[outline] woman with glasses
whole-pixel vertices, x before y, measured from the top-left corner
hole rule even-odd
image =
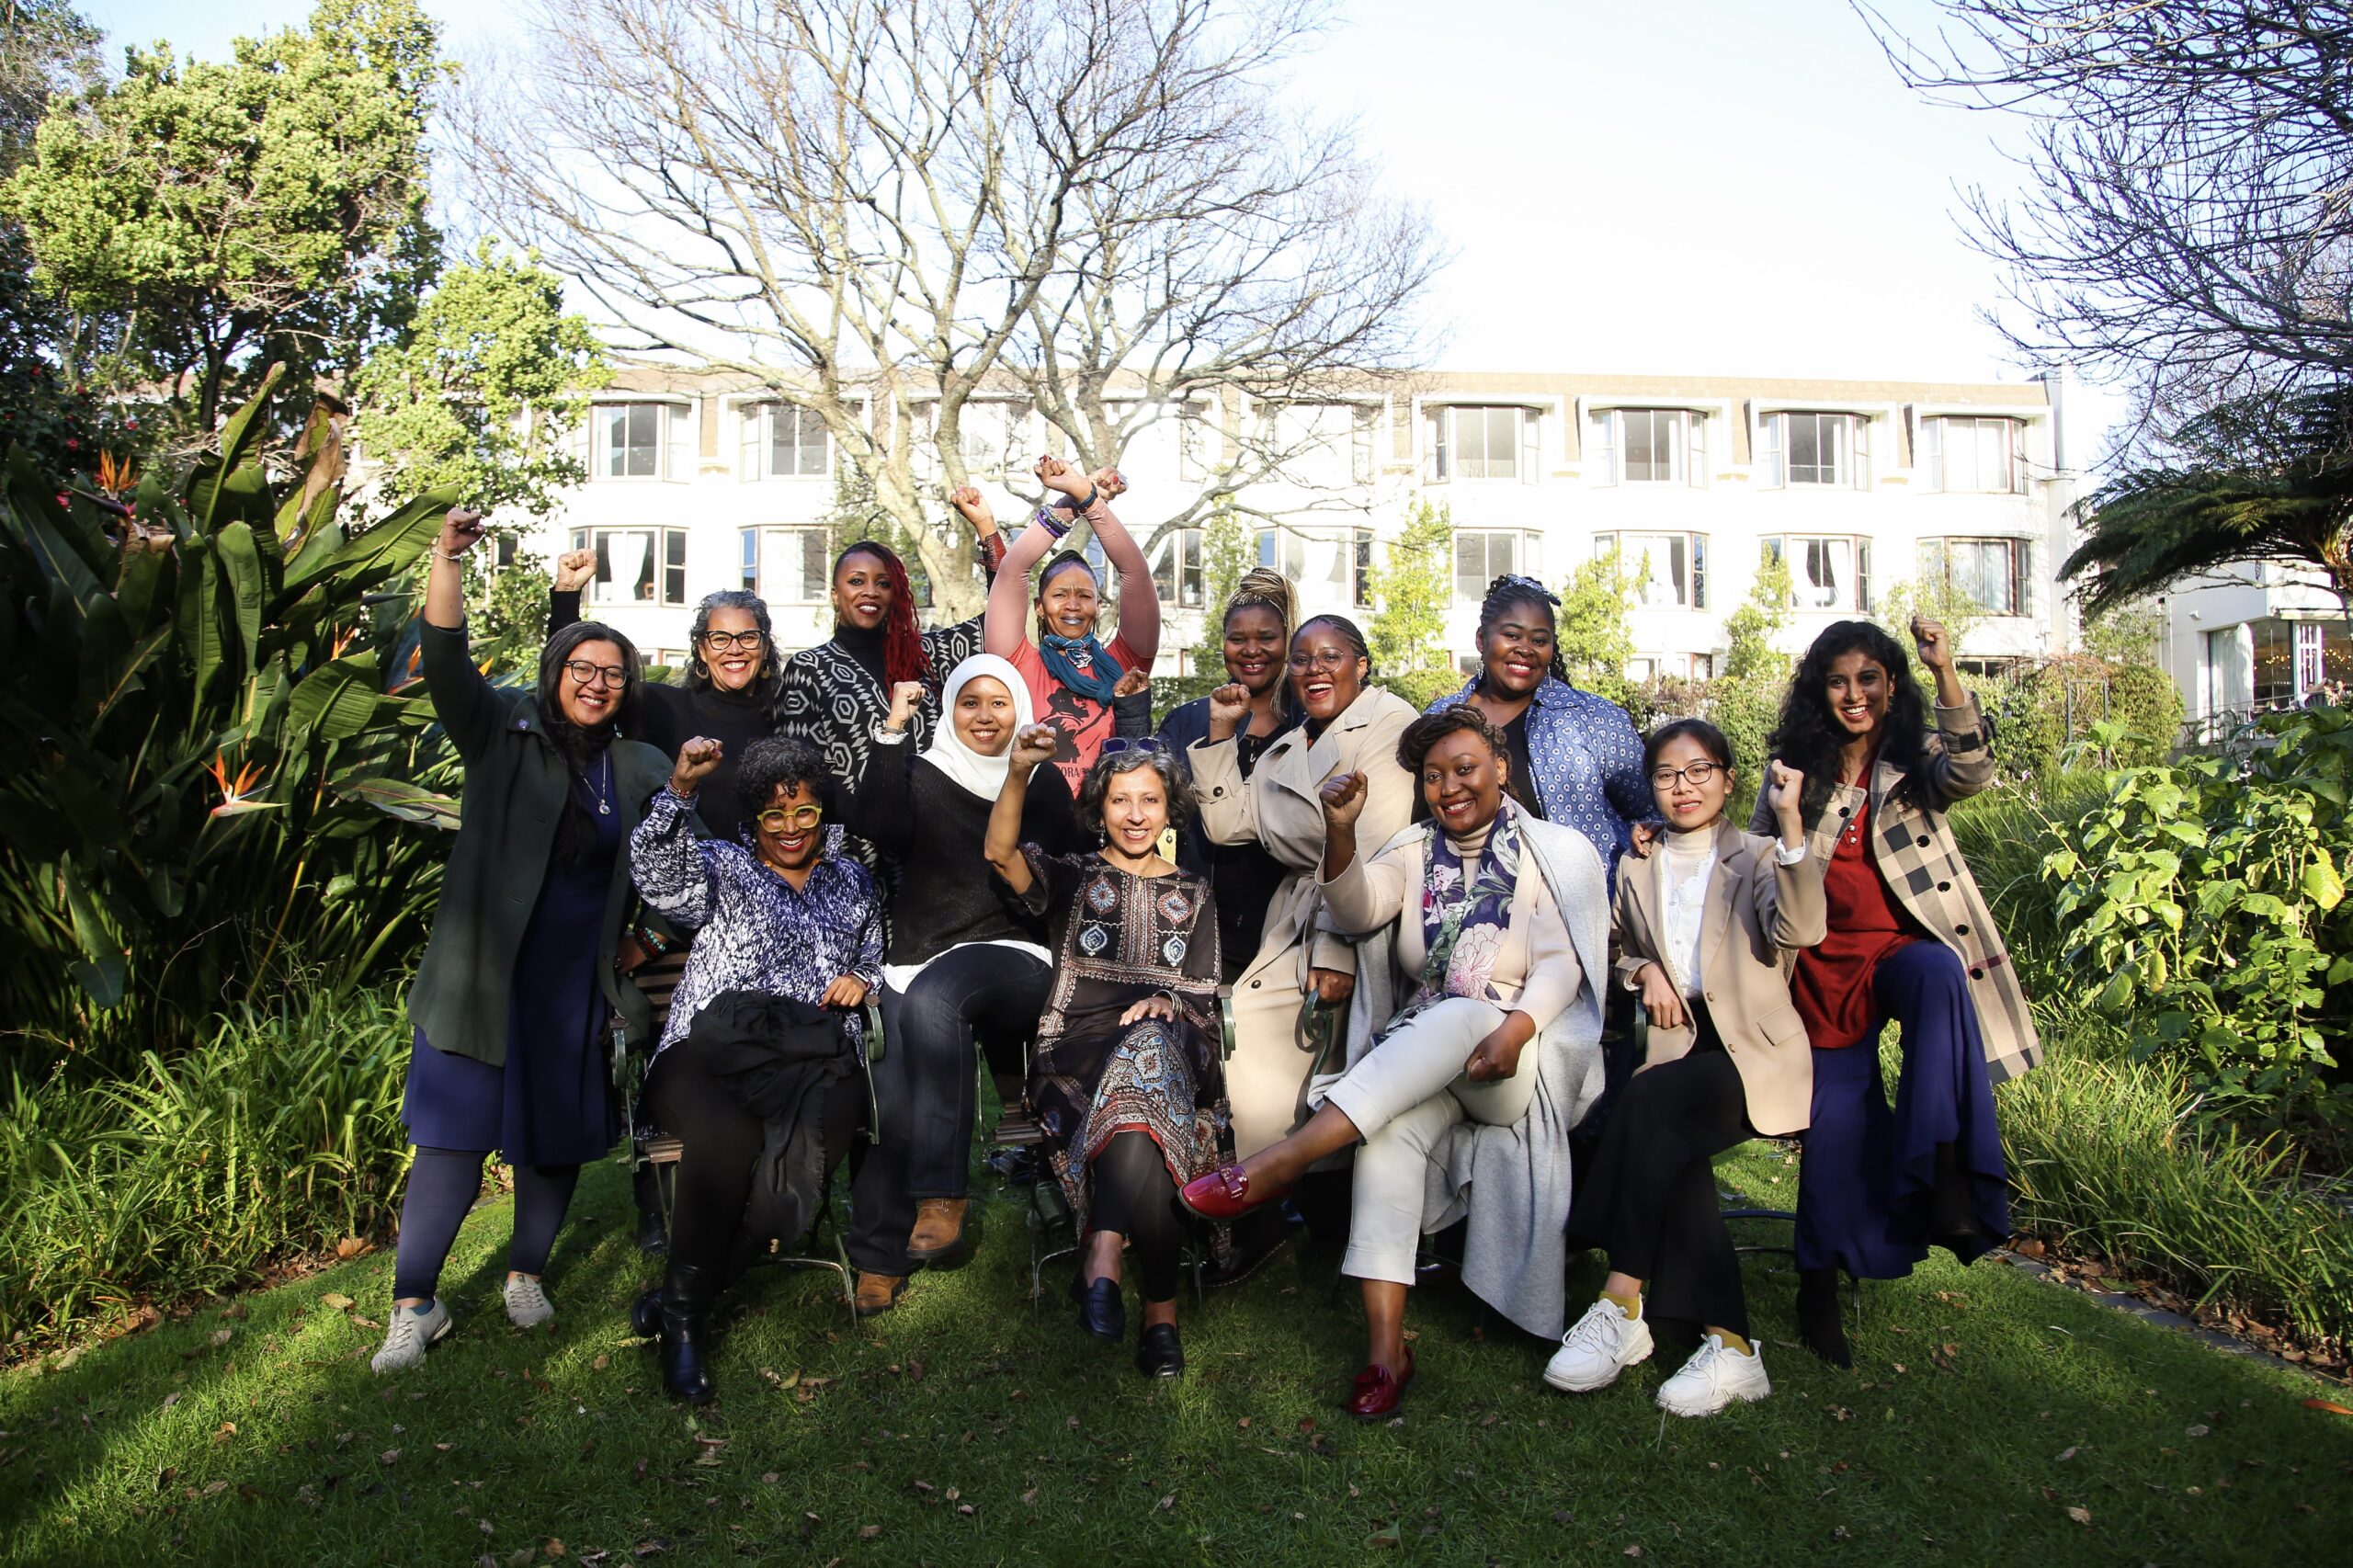
[[[1368,841],[1384,843],[1410,821],[1414,778],[1398,762],[1397,741],[1415,716],[1410,703],[1372,684],[1372,664],[1361,632],[1346,618],[1328,614],[1304,621],[1291,636],[1286,662],[1290,690],[1302,722],[1265,744],[1252,769],[1242,767],[1240,733],[1253,717],[1248,687],[1237,682],[1211,693],[1207,733],[1188,755],[1206,835],[1215,844],[1257,843],[1286,869],[1268,907],[1255,951],[1232,985],[1234,1050],[1225,1067],[1236,1148],[1245,1157],[1287,1134],[1306,1116],[1306,1082],[1334,1041],[1357,968],[1354,946],[1323,921],[1323,896],[1315,876],[1325,848],[1325,823],[1318,790],[1335,774],[1362,774],[1368,781],[1360,831]]]
[[[1123,1341],[1126,1318],[1120,1278],[1123,1250],[1132,1244],[1143,1309],[1137,1366],[1149,1377],[1175,1378],[1184,1371],[1175,1306],[1185,1228],[1175,1199],[1178,1186],[1218,1163],[1222,1139],[1215,1091],[1218,947],[1213,899],[1206,881],[1182,871],[1157,852],[1163,833],[1189,813],[1190,794],[1173,756],[1154,740],[1106,740],[1081,784],[1077,816],[1101,846],[1092,854],[1054,855],[1020,836],[1033,772],[1054,758],[1064,737],[1041,723],[1020,731],[985,833],[986,858],[1006,888],[1046,925],[1055,966],[1029,1074],[1029,1096],[1044,1127],[1051,1162],[1075,1219],[1083,1262],[1073,1288],[1083,1330],[1113,1345]]]
[[[915,1267],[949,1260],[965,1250],[971,1148],[976,1109],[975,1049],[995,1067],[1026,1072],[1023,1051],[1046,1005],[1051,965],[1042,925],[997,879],[982,874],[988,821],[1011,767],[1015,734],[1033,722],[1027,685],[1008,661],[978,653],[955,667],[943,693],[944,719],[926,747],[898,767],[887,753],[870,766],[847,809],[846,824],[882,850],[901,869],[881,1000],[889,1048],[876,1070],[881,1124],[857,1176],[847,1256],[858,1272],[854,1300],[860,1316],[891,1310]],[[1057,856],[1078,849],[1074,803],[1059,769],[1044,768],[1028,781],[1019,839]],[[877,740],[904,751],[924,688],[904,683]]]
[[[1482,604],[1477,636],[1481,671],[1461,690],[1433,703],[1433,711],[1468,702],[1503,733],[1513,758],[1514,798],[1523,809],[1582,833],[1595,845],[1613,882],[1620,857],[1632,844],[1635,826],[1656,824],[1650,790],[1641,773],[1642,739],[1623,707],[1568,684],[1557,641],[1556,597],[1533,578],[1510,574],[1494,579]]]
[[[720,740],[726,755],[711,779],[701,812],[705,828],[721,838],[734,838],[741,824],[732,782],[736,760],[752,742],[772,733],[783,680],[783,662],[776,652],[768,608],[756,594],[728,589],[708,596],[697,606],[689,635],[690,652],[683,685],[648,684],[641,693],[641,731],[633,734],[675,759],[687,739],[702,736]],[[558,557],[551,597],[550,631],[558,632],[578,620],[581,591],[596,574],[596,551],[581,549]]]
[[[1562,1326],[1570,1131],[1600,1090],[1600,1012],[1595,982],[1608,965],[1606,898],[1598,857],[1582,835],[1529,814],[1508,798],[1509,748],[1475,709],[1462,707],[1418,717],[1400,737],[1392,766],[1416,778],[1430,819],[1392,835],[1368,858],[1358,830],[1370,792],[1362,774],[1335,773],[1317,791],[1326,827],[1319,873],[1331,923],[1364,944],[1348,1023],[1346,1071],[1318,1084],[1318,1109],[1295,1133],[1187,1186],[1182,1201],[1201,1217],[1223,1221],[1279,1198],[1315,1163],[1356,1145],[1349,1242],[1342,1271],[1361,1280],[1369,1346],[1345,1407],[1363,1419],[1388,1416],[1416,1373],[1402,1324],[1421,1235],[1466,1220],[1462,1283],[1526,1331],[1552,1335]]]
[[[388,1336],[371,1364],[381,1373],[413,1366],[451,1326],[437,1281],[461,1221],[479,1193],[483,1160],[495,1148],[515,1171],[514,1221],[503,1301],[512,1323],[529,1328],[554,1315],[540,1279],[583,1163],[603,1155],[620,1131],[604,1046],[605,1020],[616,1011],[639,1030],[650,1027],[646,1000],[614,967],[630,885],[624,844],[668,768],[660,753],[631,739],[641,684],[638,653],[624,637],[599,623],[574,623],[548,639],[535,691],[519,695],[492,687],[468,653],[460,561],[484,531],[480,513],[451,510],[433,547],[420,636],[423,676],[435,712],[464,766],[463,808],[426,954],[408,999],[415,1031],[403,1114],[415,1149],[405,1192]]]
[[[1126,490],[1123,477],[1108,466],[1091,476],[1052,457],[1040,459],[1033,472],[1058,500],[1037,509],[1030,526],[1008,548],[1003,569],[992,585],[983,623],[985,651],[1009,661],[1022,675],[1039,721],[1061,737],[1054,760],[1075,794],[1103,742],[1116,733],[1122,678],[1148,675],[1158,647],[1161,617],[1154,583],[1141,551],[1108,504]],[[1108,647],[1097,638],[1102,595],[1092,566],[1079,552],[1064,551],[1044,561],[1033,603],[1029,600],[1028,574],[1083,516],[1120,579],[1119,631]],[[989,517],[988,508],[976,491],[965,488],[950,498],[977,528]]]
[[[735,787],[745,828],[735,841],[697,838],[688,821],[722,756],[718,741],[691,738],[631,841],[631,867],[640,892],[655,909],[700,931],[675,995],[647,1085],[657,1116],[681,1142],[668,1268],[658,1296],[640,1301],[633,1325],[660,1331],[665,1386],[673,1396],[701,1403],[713,1396],[705,1360],[710,1304],[742,1262],[745,1224],[758,1166],[772,1148],[782,1167],[786,1211],[765,1228],[785,1241],[805,1230],[826,1172],[849,1152],[867,1097],[858,1054],[863,1026],[853,1014],[881,982],[882,917],[872,875],[843,852],[844,829],[826,821],[833,783],[822,757],[804,743],[774,736],[755,743],[740,760]]]
[[[1622,987],[1639,994],[1650,1022],[1645,1060],[1608,1118],[1595,1163],[1575,1189],[1568,1232],[1606,1250],[1609,1270],[1599,1298],[1567,1333],[1543,1375],[1550,1385],[1569,1392],[1597,1392],[1653,1353],[1654,1321],[1698,1333],[1698,1350],[1656,1392],[1661,1408],[1696,1417],[1771,1392],[1758,1346],[1752,1340],[1735,1250],[1719,1207],[1712,1159],[1753,1136],[1787,1137],[1806,1128],[1812,1085],[1810,1047],[1786,979],[1790,956],[1820,942],[1825,926],[1823,863],[1808,853],[1800,811],[1802,775],[1772,763],[1764,799],[1779,833],[1771,839],[1740,831],[1723,813],[1735,779],[1730,745],[1719,729],[1700,720],[1681,720],[1655,731],[1646,744],[1645,766],[1666,831],[1659,846],[1616,887],[1615,915]]]

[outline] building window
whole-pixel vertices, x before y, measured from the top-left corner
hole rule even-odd
[[[741,586],[774,605],[819,604],[830,597],[831,574],[827,531],[820,528],[767,528],[744,530],[742,537]]]
[[[1303,541],[1296,535],[1283,529],[1261,529],[1256,536],[1256,564],[1275,569],[1295,585],[1302,581],[1305,572],[1305,556]]]
[[[1199,607],[1203,602],[1203,582],[1200,529],[1179,529],[1165,537],[1154,558],[1153,575],[1157,593],[1164,603],[1183,607]]]
[[[2028,475],[2024,453],[2024,422],[2016,419],[1991,417],[1936,417],[1921,422],[1917,464],[1923,472],[1923,489],[1950,493],[2025,494]]]
[[[1643,608],[1707,608],[1706,536],[1694,534],[1597,534],[1594,552],[1598,559],[1616,548],[1620,553],[1622,569],[1635,580],[1638,603]]]
[[[1516,532],[1458,531],[1455,536],[1455,602],[1474,605],[1482,602],[1494,577],[1521,573],[1534,577],[1539,569],[1533,540]]]
[[[1870,487],[1870,419],[1845,413],[1783,412],[1768,415],[1764,421],[1762,467],[1767,486]]]
[[[1868,579],[1870,558],[1868,542],[1842,537],[1793,537],[1767,539],[1762,546],[1765,557],[1786,562],[1791,581],[1791,606],[1802,610],[1867,611],[1871,608]]]
[[[606,479],[661,477],[665,414],[669,412],[667,405],[652,403],[598,404],[595,426],[598,449],[594,472]]]
[[[1307,486],[1332,487],[1371,483],[1375,463],[1374,436],[1380,409],[1365,404],[1302,403],[1279,405],[1261,404],[1257,439],[1263,448],[1263,459],[1284,481]]]
[[[1350,567],[1350,603],[1358,608],[1371,607],[1374,598],[1372,585],[1374,536],[1370,529],[1353,529],[1347,546]]]
[[[593,606],[661,605],[678,606],[687,603],[686,562],[687,529],[642,528],[579,529],[573,533],[573,549],[594,549],[597,560],[596,574],[587,590],[587,603]]]
[[[1702,414],[1681,410],[1621,409],[1598,414],[1594,417],[1596,448],[1590,466],[1597,483],[1683,483],[1699,486],[1706,484],[1706,419]]]
[[[1027,422],[1021,407],[1004,401],[973,401],[963,403],[958,416],[958,443],[961,462],[969,477],[975,481],[1001,481]],[[934,408],[936,442],[937,404]]]
[[[829,436],[823,417],[816,411],[790,403],[767,403],[745,405],[740,412],[739,477],[748,481],[767,478],[824,477],[829,471]]]
[[[1940,583],[1993,616],[2013,616],[2028,614],[2029,606],[2027,573],[2031,550],[2027,541],[2009,539],[1931,539],[1920,543],[1920,569],[1923,578]]]
[[[2236,626],[2205,632],[2205,714],[2214,714],[2242,708],[2252,699],[2252,676],[2248,662],[2247,646],[2241,634],[2247,629]]]
[[[1512,406],[1448,406],[1428,410],[1426,417],[1430,444],[1429,476],[1432,481],[1520,479],[1529,483],[1536,482],[1541,416],[1534,410]]]
[[[2295,626],[2283,620],[2268,619],[2249,623],[2253,644],[2252,699],[2258,709],[2292,704],[2297,695],[2293,653]]]
[[[1222,455],[1217,430],[1209,423],[1206,406],[1196,403],[1186,403],[1177,414],[1177,456],[1179,478],[1186,483],[1196,483],[1205,479]]]

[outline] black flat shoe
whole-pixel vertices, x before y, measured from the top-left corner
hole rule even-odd
[[[1119,1344],[1124,1340],[1125,1318],[1123,1295],[1119,1280],[1107,1278],[1078,1283],[1074,1292],[1078,1303],[1078,1323],[1086,1333],[1112,1344]]]
[[[1185,1361],[1177,1329],[1174,1324],[1156,1324],[1145,1327],[1142,1334],[1140,1349],[1136,1359],[1139,1369],[1146,1376],[1162,1379],[1174,1379],[1183,1375]]]

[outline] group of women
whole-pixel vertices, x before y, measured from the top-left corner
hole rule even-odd
[[[676,1397],[709,1400],[711,1303],[757,1249],[803,1230],[834,1166],[848,1160],[856,1311],[890,1312],[918,1270],[969,1256],[976,1056],[1020,1081],[1082,1242],[1071,1295],[1085,1333],[1124,1344],[1129,1272],[1141,1306],[1136,1364],[1151,1377],[1182,1375],[1176,1285],[1188,1248],[1221,1280],[1245,1274],[1324,1193],[1363,1294],[1368,1350],[1345,1403],[1358,1416],[1386,1415],[1415,1376],[1404,1311],[1430,1234],[1459,1228],[1461,1279],[1518,1327],[1560,1342],[1543,1375],[1560,1391],[1594,1392],[1654,1351],[1653,1328],[1696,1346],[1657,1401],[1695,1416],[1768,1392],[1711,1163],[1746,1138],[1801,1136],[1797,1316],[1808,1346],[1846,1365],[1836,1278],[1901,1276],[1936,1244],[1968,1260],[2006,1234],[2006,1180],[1990,1090],[2038,1054],[2025,1000],[1943,812],[1991,779],[1990,734],[1932,621],[1911,628],[1935,687],[1933,725],[1904,648],[1866,621],[1830,626],[1799,662],[1746,829],[1725,815],[1741,784],[1724,735],[1698,719],[1639,734],[1623,710],[1563,678],[1552,595],[1528,577],[1498,578],[1481,608],[1478,675],[1424,714],[1381,686],[1362,633],[1343,616],[1297,617],[1284,579],[1253,572],[1222,610],[1227,685],[1148,724],[1159,611],[1141,552],[1110,507],[1123,482],[1041,459],[1034,472],[1049,499],[1008,546],[976,492],[954,494],[995,573],[982,618],[922,634],[904,565],[880,543],[852,544],[835,564],[833,640],[782,660],[756,597],[715,594],[698,611],[685,684],[647,685],[630,642],[559,598],[535,691],[495,689],[467,656],[459,567],[482,522],[453,511],[433,550],[423,635],[426,685],[467,769],[461,824],[416,990],[406,1119],[415,1144],[380,1372],[415,1364],[451,1324],[437,1279],[492,1149],[517,1172],[506,1310],[523,1327],[554,1314],[541,1278],[579,1167],[620,1135],[608,1051],[650,1039],[647,1103],[681,1148],[665,1278],[632,1311]],[[1102,590],[1086,556],[1055,546],[1083,519],[1120,574],[1117,636],[1099,641]],[[1621,1003],[1646,1037],[1638,1072],[1613,1085],[1600,1042]],[[681,945],[685,964],[659,1031],[631,972]],[[1579,1249],[1607,1255],[1600,1297],[1572,1322],[1566,1277]],[[1879,1038],[1900,1028],[1895,1103],[1884,1093]]]

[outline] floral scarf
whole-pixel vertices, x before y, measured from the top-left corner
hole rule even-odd
[[[1520,860],[1519,807],[1506,797],[1493,823],[1476,867],[1466,880],[1461,858],[1434,819],[1428,823],[1421,909],[1426,954],[1419,986],[1398,1017],[1400,1020],[1449,995],[1498,1002],[1491,979],[1511,915]]]

